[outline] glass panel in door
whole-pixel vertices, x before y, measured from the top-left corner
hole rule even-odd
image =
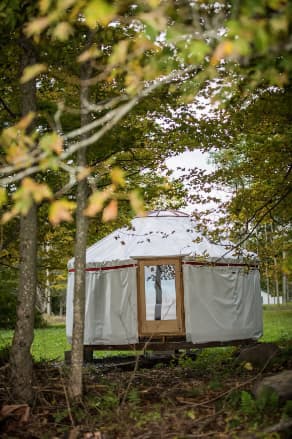
[[[146,312],[146,320],[150,321],[157,320],[176,320],[176,293],[175,270],[175,265],[165,264],[163,265],[158,265],[144,266],[144,272]]]
[[[138,295],[139,313],[139,335],[145,336],[153,334],[166,335],[170,334],[175,335],[180,335],[185,333],[184,327],[183,310],[183,293],[181,275],[181,263],[179,259],[171,258],[163,258],[159,259],[139,260],[139,291]]]

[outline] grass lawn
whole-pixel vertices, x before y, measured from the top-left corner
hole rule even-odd
[[[65,325],[51,325],[46,328],[38,329],[35,330],[35,336],[32,351],[33,355],[36,360],[62,360],[64,357],[64,350],[70,350],[70,346],[67,342],[65,332]],[[264,310],[264,335],[260,341],[271,342],[292,340],[292,304],[287,305],[265,305]],[[13,334],[12,330],[0,330],[0,348],[9,345],[11,342]],[[99,352],[99,355],[104,355],[104,352]],[[115,354],[112,351],[110,354]]]
[[[32,350],[33,355],[36,360],[43,360],[41,359],[50,360],[59,360],[63,359],[65,350],[70,350],[70,345],[67,343],[64,325],[54,325],[39,329],[35,329],[35,333],[33,345]],[[10,344],[13,334],[13,330],[0,330],[0,347]]]
[[[271,342],[292,340],[292,303],[286,305],[265,305],[264,308],[263,318],[264,324],[264,334],[260,341]]]

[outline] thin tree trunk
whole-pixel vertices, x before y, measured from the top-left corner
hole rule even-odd
[[[50,271],[46,270],[46,279],[45,286],[46,284],[45,290],[46,288],[46,295],[45,293],[46,299],[46,313],[49,317],[50,316],[52,312],[51,305],[52,300],[51,299],[51,293],[49,279],[49,272]]]
[[[155,285],[155,293],[156,297],[155,304],[155,320],[161,320],[162,299],[162,295],[161,276],[162,273],[161,266],[158,265],[156,266]]]
[[[36,265],[37,257],[37,209],[35,204],[33,204],[26,215],[20,218],[20,266],[19,285],[17,301],[17,320],[10,356],[10,362],[13,386],[13,393],[16,401],[30,403],[33,397],[32,382],[32,367],[31,346],[33,341],[36,293],[37,283]],[[30,111],[35,111],[36,107],[36,83],[34,79],[21,86],[21,110],[23,117]],[[22,48],[21,71],[27,66],[35,64],[36,60],[34,48],[32,41],[22,36],[20,40],[20,44]]]
[[[63,315],[63,298],[60,298],[59,305],[59,316],[62,317]]]
[[[10,356],[10,361],[14,396],[17,401],[31,402],[33,397],[32,384],[32,358],[30,352],[34,334],[34,328],[35,306],[37,282],[36,266],[37,254],[37,209],[34,203],[28,213],[20,218],[20,266],[19,285],[17,303],[17,321]],[[34,79],[21,86],[21,110],[23,117],[30,111],[36,111],[36,83]],[[21,71],[27,66],[35,64],[36,60],[34,48],[31,41],[22,36],[20,43],[22,48]]]
[[[266,279],[266,289],[268,301],[268,304],[270,304],[270,287],[268,271],[268,263],[266,263],[265,271]]]
[[[268,300],[268,304],[270,304],[270,289],[269,276],[268,267],[268,263],[267,261],[265,269],[266,277],[266,288]],[[266,247],[268,247],[267,227],[267,226],[265,223],[265,233]]]
[[[82,378],[83,356],[85,306],[86,251],[88,223],[87,217],[83,213],[87,203],[88,191],[88,186],[87,179],[85,178],[78,182],[77,189],[76,229],[75,250],[75,267],[74,290],[73,315],[72,350],[71,361],[71,370],[69,388],[70,397],[74,399],[81,397],[83,392]],[[81,89],[80,97],[81,117],[81,127],[88,123],[88,115],[85,110],[85,103],[88,99],[89,89],[82,81],[89,77],[88,65],[84,65],[81,70]],[[77,152],[77,166],[82,167],[87,166],[86,150],[84,147]]]
[[[283,303],[287,303],[288,300],[287,295],[287,277],[285,272],[283,268],[282,279],[282,291]],[[284,249],[282,253],[283,261],[283,267],[286,259],[286,252]]]
[[[35,302],[36,296],[36,262],[37,248],[36,244],[37,226],[37,211],[35,203],[26,216],[21,217],[20,222],[20,273],[17,303],[17,321],[10,355],[10,359],[13,387],[13,393],[16,400],[20,402],[31,402],[33,397],[32,384],[32,367],[31,346],[33,341],[34,333]]]
[[[274,273],[275,285],[276,298],[276,302],[279,306],[280,303],[279,296],[279,284],[278,275],[277,260],[275,256],[274,258],[274,265],[275,269]]]

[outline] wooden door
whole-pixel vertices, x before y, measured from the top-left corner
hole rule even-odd
[[[181,261],[177,258],[163,258],[159,259],[139,260],[138,279],[138,302],[139,324],[139,336],[152,335],[181,335],[185,333],[184,323],[183,296],[183,292],[181,270]]]

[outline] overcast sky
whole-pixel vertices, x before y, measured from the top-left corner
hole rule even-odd
[[[206,170],[210,172],[216,168],[210,161],[210,157],[208,153],[203,152],[198,150],[191,151],[185,152],[175,157],[166,160],[166,165],[174,171],[173,177],[178,177],[182,174],[185,174],[187,170],[197,167]],[[228,195],[226,191],[217,189],[212,191],[209,195],[213,195],[219,198],[224,199],[228,198]],[[199,205],[189,205],[182,210],[186,211],[188,213],[192,213],[196,209],[202,209]],[[215,207],[214,203],[209,203],[204,205],[204,210],[207,206],[207,208]],[[185,171],[183,172],[177,169],[178,167],[185,168]]]
[[[166,160],[166,163],[169,168],[174,170],[174,176],[177,177],[182,173],[176,169],[178,167],[183,167],[187,169],[196,167],[210,171],[214,169],[214,166],[208,163],[209,159],[209,153],[204,153],[198,150],[191,151],[185,152],[175,157],[170,158]]]

